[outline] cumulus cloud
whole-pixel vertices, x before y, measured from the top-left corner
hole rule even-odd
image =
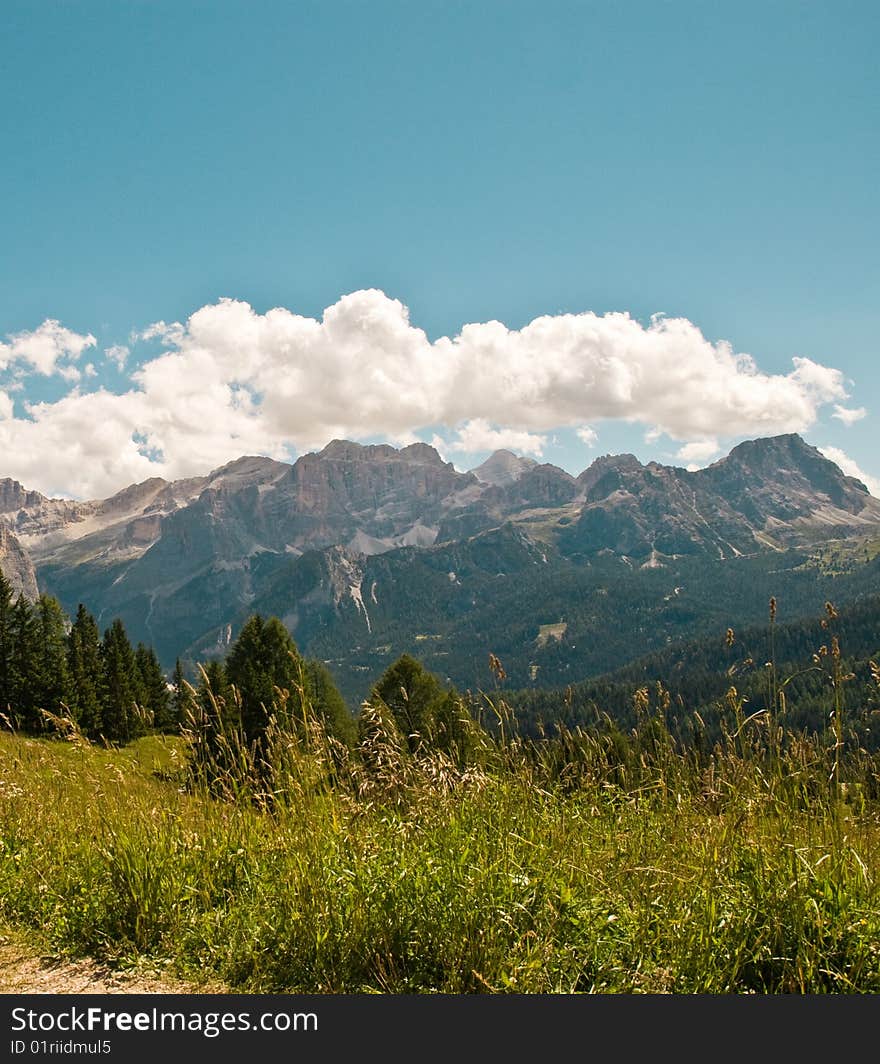
[[[26,406],[29,417],[0,421],[0,451],[4,456],[4,473],[47,494],[94,498],[106,497],[126,485],[159,475],[171,478],[201,474],[234,456],[245,454],[264,454],[283,459],[284,443],[266,438],[259,419],[235,410],[229,387],[219,383],[206,387],[200,397],[192,396],[188,410],[185,396],[163,409],[156,406],[156,397],[135,389],[119,396],[102,389],[84,394],[75,389],[55,403],[37,403]]]
[[[539,435],[513,429],[492,427],[485,419],[478,418],[466,422],[458,431],[453,439],[447,440],[435,435],[432,441],[433,445],[441,452],[457,452],[472,454],[501,449],[509,449],[522,454],[529,454],[541,457],[547,442],[546,437]]]
[[[598,434],[592,427],[585,425],[576,430],[577,437],[585,444],[589,447],[595,446],[598,441]]]
[[[708,440],[804,430],[815,423],[822,405],[848,399],[842,372],[798,356],[788,374],[763,373],[749,354],[736,353],[727,342],[711,343],[689,320],[656,316],[646,327],[625,313],[542,316],[516,331],[497,321],[464,325],[457,336],[431,340],[410,321],[406,306],[375,289],[347,294],[315,320],[279,306],[261,315],[245,302],[229,299],[200,308],[184,323],[155,323],[135,338],[162,342],[163,350],[130,375],[130,390],[120,396],[101,390],[31,407],[29,419],[0,423],[0,445],[13,467],[3,470],[33,487],[90,496],[106,494],[146,475],[176,477],[202,473],[246,452],[280,457],[322,446],[332,437],[405,441],[435,430],[445,451],[482,451],[504,446],[540,456],[549,432],[567,426],[591,444],[594,422],[616,418],[639,424],[656,437],[661,433],[705,456]],[[0,350],[3,360],[23,359],[42,372],[55,367],[62,356],[71,360],[96,341],[48,321],[33,334],[21,334]],[[104,356],[122,364],[122,347],[108,349]]]
[[[64,327],[57,320],[47,319],[36,330],[7,335],[8,343],[0,342],[0,371],[15,363],[25,366],[45,376],[50,376],[59,370],[58,363],[63,360],[76,360],[86,348],[96,345],[96,338],[90,334],[80,335]],[[63,372],[70,371],[68,366]]]
[[[82,374],[78,367],[68,364],[57,368],[58,375],[68,382],[74,384],[80,381]]]
[[[707,437],[707,439],[691,441],[680,448],[677,454],[677,458],[691,464],[710,461],[720,453],[720,449],[717,439]]]
[[[865,407],[855,408],[847,408],[839,404],[835,404],[834,409],[833,417],[841,421],[847,427],[862,419],[867,415],[867,411]]]
[[[818,448],[825,457],[837,464],[845,475],[854,477],[862,482],[868,489],[871,495],[880,498],[880,479],[864,472],[852,458],[839,448],[831,446],[827,446]]]

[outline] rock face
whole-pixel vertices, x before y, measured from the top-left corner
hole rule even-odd
[[[170,483],[157,479],[131,486],[107,500],[71,504],[9,487],[9,506],[0,515],[0,524],[18,529],[49,589],[70,612],[82,600],[103,624],[120,615],[134,638],[152,643],[167,660],[207,630],[223,625],[252,599],[269,572],[308,550],[338,545],[358,555],[373,555],[403,546],[426,547],[435,541],[440,522],[450,508],[468,504],[468,492],[481,487],[474,475],[459,473],[427,445],[417,444],[398,450],[388,446],[365,446],[337,439],[317,454],[304,455],[293,466],[259,457],[241,458],[204,477]]]
[[[477,482],[472,474],[460,474],[430,446],[416,443],[398,451],[386,445],[363,447],[347,441],[334,440],[318,454],[305,455],[292,466],[267,502],[267,519],[277,533],[279,548],[300,551],[316,546],[349,545],[368,555],[403,545],[427,546],[433,543],[449,497]]]
[[[15,595],[22,594],[33,602],[38,596],[38,590],[36,576],[32,562],[15,536],[7,529],[0,525],[0,569],[12,586]]]
[[[790,524],[796,529],[820,528],[857,530],[863,520],[874,521],[878,510],[878,501],[869,495],[864,484],[854,478],[843,475],[839,467],[794,433],[769,439],[748,441],[736,446],[727,457],[691,476],[707,494],[711,493],[724,500],[733,512],[739,513],[756,526],[769,530],[782,524]]]
[[[698,554],[725,561],[747,554],[880,531],[880,502],[796,435],[744,442],[716,464],[697,472],[651,463],[643,465],[632,455],[602,456],[576,478],[558,468],[499,451],[471,473],[460,473],[424,443],[398,449],[335,440],[318,453],[304,455],[292,465],[261,457],[243,457],[206,475],[170,483],[156,478],[129,487],[106,500],[82,502],[49,499],[10,480],[0,480],[0,527],[3,531],[4,565],[28,595],[37,592],[29,555],[45,590],[58,596],[70,614],[83,601],[103,625],[121,616],[133,639],[153,643],[166,663],[213,632],[224,633],[252,605],[268,601],[291,619],[303,613],[297,595],[317,595],[309,554],[335,547],[343,553],[331,565],[340,596],[362,621],[373,608],[363,560],[414,547],[425,553],[425,564],[450,554],[445,548],[507,526],[534,545],[538,555],[585,561],[610,553],[638,566],[662,566],[671,558]],[[274,580],[295,559],[304,559],[292,584],[275,597]]]

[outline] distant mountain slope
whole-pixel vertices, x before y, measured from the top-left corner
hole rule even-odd
[[[608,552],[587,561],[567,558],[556,549],[534,541],[510,523],[459,543],[441,544],[429,549],[405,548],[365,558],[336,547],[308,553],[271,572],[258,582],[256,598],[231,623],[236,632],[250,609],[281,616],[303,651],[327,661],[345,695],[356,705],[385,668],[402,653],[412,654],[461,689],[492,689],[496,684],[487,664],[490,651],[502,658],[511,688],[559,686],[618,668],[647,652],[664,650],[671,642],[714,632],[720,640],[728,626],[756,625],[766,618],[769,595],[778,596],[782,617],[795,618],[811,615],[827,600],[851,603],[880,588],[880,556],[867,560],[855,550],[844,571],[830,572],[803,550],[768,552],[722,561],[703,555],[682,556],[662,566],[641,568]],[[219,628],[187,648],[194,660],[221,651],[228,629]]]
[[[830,681],[831,657],[820,652],[837,635],[843,657],[845,729],[856,728],[861,738],[871,749],[880,749],[880,695],[869,664],[880,660],[880,597],[876,572],[870,584],[875,591],[845,605],[839,603],[832,623],[820,601],[802,619],[774,624],[754,624],[735,631],[731,642],[720,628],[697,640],[677,640],[664,649],[640,657],[618,669],[560,689],[509,689],[504,696],[516,709],[521,729],[531,735],[562,720],[568,726],[597,723],[597,716],[606,712],[624,729],[637,723],[632,700],[637,689],[646,686],[653,695],[659,682],[670,693],[666,721],[686,735],[693,734],[696,711],[714,739],[718,737],[719,708],[732,685],[745,700],[746,714],[757,713],[771,705],[769,660],[775,663],[777,685],[786,698],[778,708],[790,728],[826,731],[834,696]],[[845,594],[853,588],[837,587]]]

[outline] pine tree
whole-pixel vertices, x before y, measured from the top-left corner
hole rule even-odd
[[[202,673],[197,692],[199,702],[205,715],[209,718],[216,716],[215,706],[219,709],[223,726],[227,728],[237,727],[240,723],[238,711],[230,687],[224,663],[217,659],[211,659],[202,666]]]
[[[12,711],[12,699],[13,695],[12,684],[13,639],[12,632],[13,592],[11,584],[0,569],[0,712],[9,715]]]
[[[21,730],[36,732],[43,730],[44,722],[39,712],[40,706],[36,681],[39,673],[37,621],[33,607],[25,596],[20,595],[11,611],[9,623],[10,656],[8,670],[8,696],[14,718]]]
[[[57,715],[60,711],[62,703],[67,704],[70,697],[71,686],[67,658],[67,619],[59,602],[51,596],[41,595],[36,605],[34,631],[36,639],[35,672],[33,679],[33,697],[37,708]]]
[[[468,710],[463,700],[454,689],[443,694],[433,705],[432,741],[435,748],[443,751],[453,757],[460,768],[464,768],[472,759],[477,743],[477,738],[481,729]]]
[[[188,717],[188,710],[190,703],[190,694],[181,661],[177,658],[172,679],[171,710],[174,726],[180,728],[186,724]]]
[[[70,679],[70,708],[83,733],[92,738],[97,738],[101,732],[102,690],[102,665],[100,635],[96,621],[83,604],[79,604],[74,622],[68,635],[67,648],[67,660]]]
[[[421,663],[406,653],[386,670],[372,692],[391,710],[398,728],[413,752],[432,741],[435,728],[435,706],[443,697],[445,692],[438,679],[424,668]]]
[[[406,740],[411,753],[427,747],[443,751],[455,757],[462,767],[467,761],[474,747],[478,726],[467,710],[461,698],[454,689],[446,689],[435,675],[426,670],[420,662],[408,655],[404,655],[383,674],[372,694],[391,711],[397,727]]]
[[[369,773],[377,776],[398,778],[400,767],[408,755],[408,744],[398,729],[393,713],[381,699],[375,698],[370,702],[365,703],[357,720],[358,750],[362,764]]]
[[[143,706],[155,730],[165,732],[174,731],[171,700],[166,679],[154,649],[141,643],[136,649],[135,658],[142,694]]]
[[[116,619],[105,632],[101,648],[103,667],[102,733],[109,742],[126,743],[144,732],[145,728],[139,709],[140,685],[135,656],[121,620]]]
[[[348,746],[353,746],[357,739],[357,725],[329,671],[321,661],[311,660],[305,663],[304,673],[307,695],[313,707],[330,734]]]
[[[261,740],[265,733],[271,715],[278,717],[281,727],[290,728],[296,701],[295,692],[301,676],[302,661],[292,638],[280,620],[274,617],[265,620],[259,615],[253,615],[244,626],[226,660],[226,678],[236,689],[241,699],[241,724],[248,744]],[[288,693],[278,699],[276,689]]]

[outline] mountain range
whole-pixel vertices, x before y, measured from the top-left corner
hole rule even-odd
[[[171,482],[156,478],[126,488],[109,499],[83,502],[48,498],[9,479],[0,479],[0,565],[16,589],[33,598],[39,589],[55,595],[70,614],[82,601],[104,627],[120,616],[134,640],[153,644],[165,666],[224,652],[251,611],[278,614],[303,651],[327,660],[348,697],[361,698],[388,661],[406,649],[461,686],[487,684],[487,652],[505,653],[511,675],[523,684],[555,684],[617,665],[676,636],[700,634],[702,624],[756,620],[774,586],[782,585],[800,610],[831,572],[817,560],[841,552],[860,575],[837,574],[836,593],[856,597],[872,584],[876,541],[880,541],[880,500],[795,434],[744,442],[711,466],[693,472],[623,455],[599,457],[578,476],[502,450],[464,474],[423,442],[399,449],[336,440],[290,465],[262,457],[242,457],[204,476]]]

